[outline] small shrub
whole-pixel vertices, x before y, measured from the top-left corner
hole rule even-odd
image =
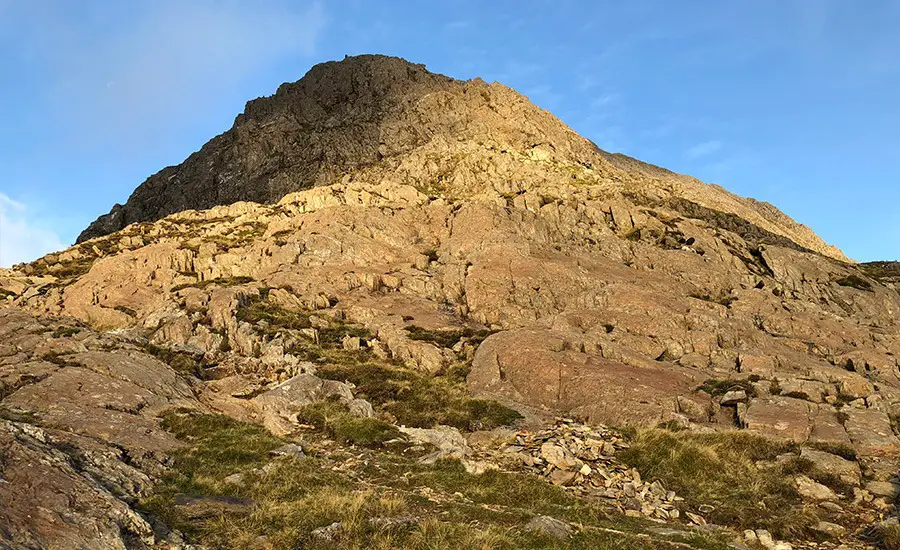
[[[45,361],[61,366],[65,366],[70,364],[65,355],[57,352],[50,352],[45,354],[40,357],[44,361]]]
[[[437,251],[437,250],[433,249],[429,249],[423,252],[424,256],[425,255],[429,262],[437,262],[439,258]]]
[[[137,317],[137,312],[134,310],[128,307],[120,305],[114,307],[114,310],[117,311],[121,312],[131,317]]]
[[[900,525],[896,524],[886,524],[877,528],[876,540],[879,548],[886,550],[900,550]]]
[[[725,395],[728,391],[743,390],[750,397],[755,397],[757,393],[753,383],[748,379],[733,379],[729,380],[715,379],[708,379],[694,391],[702,391],[713,397],[719,397]]]
[[[642,232],[640,228],[635,228],[630,231],[623,237],[627,240],[635,242],[640,241],[642,237]]]
[[[192,375],[202,379],[204,378],[204,371],[202,358],[190,353],[180,352],[167,347],[162,347],[151,344],[147,344],[144,348],[146,352],[152,355],[178,372]]]
[[[246,322],[252,325],[260,325],[264,323],[267,327],[263,331],[272,336],[284,329],[297,330],[311,327],[308,314],[289,311],[259,296],[251,298],[248,304],[239,308],[236,315],[238,320]]]
[[[782,388],[778,379],[774,378],[770,383],[770,387],[769,390],[772,395],[780,395],[782,392]]]
[[[839,423],[843,425],[844,424],[849,420],[849,416],[846,412],[838,410],[835,414],[836,419]]]
[[[688,296],[712,303],[716,303],[728,307],[738,299],[729,293],[722,292],[716,295],[713,295],[707,292],[702,293],[692,293]]]
[[[39,425],[39,419],[34,412],[18,409],[12,409],[0,406],[0,419],[1,419],[11,422]],[[2,396],[2,392],[0,392],[0,396],[4,397],[6,396]]]
[[[60,326],[62,327],[58,327],[53,331],[52,336],[54,338],[70,337],[80,333],[82,329],[75,327],[64,327]]]
[[[792,392],[783,393],[779,394],[783,397],[794,398],[803,400],[810,401],[810,397],[806,392],[798,391],[790,391]]]
[[[212,285],[223,287],[237,286],[250,283],[254,281],[254,278],[243,276],[235,277],[219,278],[177,285],[173,286],[170,290],[172,292],[177,292],[189,288],[197,288],[202,289]]]
[[[442,348],[451,348],[464,338],[477,347],[482,342],[490,335],[496,332],[484,329],[476,330],[471,328],[444,330],[437,330],[431,331],[415,325],[412,325],[405,328],[412,340],[431,342]]]

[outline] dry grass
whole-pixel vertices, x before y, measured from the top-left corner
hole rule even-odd
[[[715,508],[707,517],[710,521],[739,528],[765,528],[782,538],[791,539],[806,534],[810,526],[819,519],[812,508],[804,506],[791,480],[791,469],[811,473],[810,465],[791,462],[783,467],[757,468],[760,461],[773,461],[776,456],[794,450],[791,443],[773,441],[755,435],[737,432],[706,433],[702,434],[685,432],[675,433],[654,429],[640,432],[631,444],[631,448],[619,455],[620,459],[639,469],[647,479],[659,478],[667,487],[684,497],[689,508],[696,510],[702,505],[710,505]]]
[[[879,539],[878,541],[879,547],[885,550],[900,550],[900,525],[895,524],[893,525],[887,525],[879,529]]]
[[[457,460],[443,460],[428,466],[402,454],[370,450],[355,469],[336,471],[339,460],[352,459],[355,454],[338,450],[304,458],[269,458],[269,451],[285,443],[262,428],[217,416],[183,412],[166,415],[163,425],[189,445],[175,454],[175,465],[152,496],[141,502],[143,510],[185,533],[190,542],[213,548],[432,549],[508,549],[551,548],[608,550],[672,548],[666,542],[639,534],[648,526],[638,521],[609,515],[534,476],[495,471],[479,475],[468,474]],[[190,516],[174,504],[176,494],[237,497],[252,502],[252,506],[199,518]],[[580,527],[572,538],[558,541],[522,528],[536,514],[551,515]],[[684,541],[696,548],[725,550],[725,543],[711,535],[692,534]],[[340,533],[332,540],[320,540],[312,532],[340,521]],[[378,518],[414,518],[411,522],[379,525]],[[225,477],[238,472],[243,476],[239,483],[225,483]]]

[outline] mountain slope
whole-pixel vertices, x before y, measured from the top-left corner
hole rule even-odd
[[[397,58],[369,55],[316,65],[300,81],[282,85],[274,95],[249,102],[230,130],[213,139],[179,166],[166,168],[139,186],[124,206],[117,205],[80,234],[78,242],[124,228],[129,223],[155,220],[172,213],[243,201],[274,203],[290,192],[338,181],[343,177],[362,177],[375,184],[384,181],[433,185],[452,196],[469,197],[493,186],[523,182],[527,186],[554,185],[560,175],[599,184],[611,193],[625,191],[684,198],[716,210],[741,216],[765,230],[827,256],[846,260],[840,251],[827,245],[807,228],[796,224],[772,207],[760,208],[758,203],[739,198],[722,190],[621,155],[605,153],[519,94],[500,84],[488,84],[478,79],[464,82],[428,72],[424,67]],[[536,170],[502,157],[505,153],[524,154],[547,165]]]
[[[855,264],[773,207],[624,156],[605,153],[517,93],[498,84],[453,81],[397,59],[367,56],[315,67],[305,78],[249,105],[234,127],[180,165],[149,178],[115,219],[100,220],[77,246],[0,273],[0,437],[11,452],[0,451],[0,496],[16,504],[0,511],[0,546],[170,547],[353,548],[372,540],[374,547],[603,548],[720,548],[754,528],[794,541],[829,538],[855,549],[891,533],[900,464],[900,333],[897,265]]]

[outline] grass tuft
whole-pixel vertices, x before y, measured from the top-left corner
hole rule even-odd
[[[299,422],[313,425],[318,429],[325,431],[329,436],[340,442],[367,447],[377,447],[392,439],[401,439],[406,438],[398,429],[390,424],[374,418],[363,418],[352,416],[349,412],[347,406],[334,399],[304,406],[299,412],[297,418]]]
[[[388,413],[396,419],[396,423],[414,427],[432,427],[438,424],[450,425],[467,431],[510,425],[522,417],[518,412],[493,401],[471,398],[462,382],[443,376],[434,376],[384,362],[367,361],[361,363],[352,361],[327,363],[318,370],[319,375],[327,378],[351,382],[356,386],[355,395],[369,401],[378,409]]]
[[[488,337],[495,332],[486,329],[478,330],[468,328],[453,330],[439,330],[431,331],[415,325],[412,325],[405,328],[409,335],[410,339],[414,340],[431,342],[440,347],[445,348],[452,348],[459,342],[464,339],[476,347]]]
[[[711,505],[715,509],[706,516],[709,521],[741,528],[767,528],[779,537],[790,539],[804,534],[817,520],[816,512],[804,506],[787,472],[777,467],[757,469],[757,462],[774,460],[777,456],[792,450],[792,444],[770,440],[756,435],[738,432],[704,433],[682,432],[676,433],[655,429],[640,432],[632,441],[630,448],[617,456],[626,463],[637,468],[649,479],[656,478],[685,498],[688,506],[696,510],[702,505]]]

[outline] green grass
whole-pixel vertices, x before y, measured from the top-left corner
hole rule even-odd
[[[223,287],[236,286],[253,282],[255,280],[250,277],[241,276],[239,277],[235,277],[219,278],[177,285],[172,287],[169,291],[175,292],[189,288],[197,288],[202,289],[212,285]]]
[[[201,379],[205,376],[202,357],[198,357],[192,354],[174,350],[167,347],[157,346],[153,344],[147,344],[144,348],[147,352],[168,365],[176,371],[185,374],[189,374]]]
[[[318,344],[303,338],[299,339],[286,351],[302,359],[319,363],[318,375],[324,378],[349,382],[356,386],[355,395],[369,401],[379,413],[385,414],[392,422],[413,427],[432,427],[440,423],[469,431],[509,425],[522,417],[516,411],[490,400],[475,399],[469,396],[465,383],[466,364],[455,365],[440,376],[431,375],[392,361],[378,358],[367,349],[357,351],[345,350],[342,346],[343,339],[348,336],[369,340],[374,337],[366,330],[337,319],[328,319],[328,326],[318,328]],[[260,295],[238,310],[238,319],[251,323],[263,334],[273,337],[280,333],[309,328],[311,311],[287,311]],[[412,329],[420,339],[445,338],[455,339],[464,338],[484,338],[489,332],[471,330],[430,332]]]
[[[814,449],[836,455],[848,460],[853,461],[857,461],[857,455],[855,450],[851,445],[842,443],[806,441],[803,445]]]
[[[880,528],[879,527],[878,540],[879,548],[886,550],[900,550],[900,525],[886,525]]]
[[[713,397],[720,397],[731,391],[741,390],[745,391],[748,397],[755,397],[757,393],[752,381],[749,379],[708,379],[700,386],[695,391],[702,391]]]
[[[653,429],[641,432],[632,440],[630,448],[617,456],[624,462],[639,469],[646,479],[660,479],[668,489],[673,490],[686,499],[687,506],[697,511],[702,504],[714,506],[714,510],[705,516],[709,521],[738,528],[767,528],[779,537],[789,539],[804,535],[818,519],[813,509],[804,506],[790,478],[791,468],[810,472],[808,465],[791,464],[785,469],[775,467],[760,469],[755,465],[761,461],[772,461],[777,456],[796,449],[793,443],[775,441],[751,434],[736,432],[706,433],[681,432],[676,433]]]
[[[522,417],[517,412],[494,401],[475,399],[469,396],[463,382],[446,376],[434,376],[391,363],[372,360],[357,361],[355,356],[340,354],[344,359],[325,363],[317,373],[326,378],[351,382],[356,386],[355,395],[369,401],[379,410],[390,414],[398,424],[414,427],[431,427],[438,424],[450,425],[466,431],[510,425]]]
[[[55,329],[52,334],[52,337],[55,338],[70,337],[79,334],[82,330],[81,328],[73,327],[64,327],[60,326]]]
[[[383,451],[365,451],[365,456],[334,449],[303,458],[285,457],[272,459],[268,453],[285,442],[260,427],[217,416],[182,411],[166,414],[162,425],[185,443],[185,447],[175,452],[172,467],[151,495],[139,502],[142,510],[184,533],[190,542],[213,548],[254,547],[263,539],[272,549],[317,548],[526,549],[549,548],[613,550],[671,548],[661,541],[638,536],[651,524],[614,515],[572,496],[535,476],[494,471],[478,475],[469,475],[457,460],[441,460],[431,466],[417,462],[414,457]],[[191,516],[175,504],[178,494],[198,496],[230,496],[246,500],[251,506],[202,517]],[[581,527],[569,540],[557,541],[522,528],[536,514],[550,515]],[[725,550],[724,542],[710,535],[691,534],[686,541],[698,549]],[[334,541],[318,540],[312,531],[341,521],[341,535]],[[371,519],[406,516],[416,518],[408,524],[381,527]],[[225,478],[236,473],[243,475],[239,483],[225,483]],[[343,459],[356,466],[340,468]]]
[[[312,425],[319,429],[324,431],[331,437],[340,442],[368,447],[377,447],[383,445],[386,441],[406,438],[395,426],[374,418],[361,418],[352,416],[345,405],[334,399],[325,401],[304,406],[299,412],[297,418],[299,422]]]
[[[443,330],[427,330],[414,324],[406,327],[409,337],[413,340],[430,342],[442,348],[451,348],[464,339],[476,347],[486,338],[495,332],[485,329],[478,330],[470,328]]]

